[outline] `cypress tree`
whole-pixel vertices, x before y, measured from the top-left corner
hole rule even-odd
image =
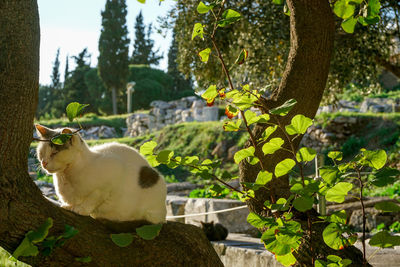
[[[131,58],[131,64],[140,64],[149,65],[151,64],[158,65],[159,61],[162,57],[162,55],[158,55],[159,50],[153,51],[154,42],[151,38],[152,30],[152,24],[149,25],[147,29],[147,34],[145,31],[145,25],[144,25],[142,12],[140,12],[136,18],[135,27],[135,39],[133,47],[133,50]]]
[[[60,74],[59,70],[60,62],[59,60],[60,48],[58,48],[57,51],[55,60],[53,64],[53,68],[51,77],[52,83],[51,82],[51,87],[54,88],[54,89],[59,87],[60,85]]]
[[[123,93],[129,72],[128,66],[129,62],[129,58],[128,54],[130,41],[128,37],[128,33],[126,23],[127,8],[125,0],[107,0],[105,8],[101,13],[102,17],[102,28],[99,43],[99,50],[98,67],[99,75],[105,86],[112,93],[113,113],[117,115],[117,97]]]
[[[68,53],[66,57],[66,62],[64,74],[64,86],[69,76],[69,58]]]

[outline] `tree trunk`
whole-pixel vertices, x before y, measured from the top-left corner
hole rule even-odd
[[[302,114],[310,118],[314,118],[323,95],[328,75],[334,40],[334,19],[329,0],[288,0],[287,3],[291,14],[290,19],[291,46],[285,71],[280,85],[273,93],[271,98],[263,102],[261,110],[265,113],[272,108],[279,106],[289,99],[296,99],[297,103],[288,115],[284,117],[272,116],[273,123],[279,122],[282,126],[288,125],[293,117],[298,114]],[[264,212],[260,204],[267,200],[276,200],[282,197],[287,199],[290,194],[288,176],[274,178],[268,185],[268,190],[261,189],[256,192],[256,197],[259,201],[248,200],[248,206],[256,213],[268,216],[268,213]],[[319,227],[315,227],[312,243],[315,258],[324,258],[330,254],[340,255],[353,260],[353,267],[362,262],[362,255],[359,250],[354,247],[347,248],[339,252],[333,250],[326,246],[322,238],[323,224],[319,223]],[[271,155],[266,155],[260,159],[267,170],[273,174],[276,164],[287,158],[293,158],[292,154],[284,150],[280,150]],[[253,166],[243,160],[240,166],[240,179],[245,182],[254,182],[260,169],[259,165]],[[309,242],[303,242],[296,256],[298,266],[312,266]],[[278,129],[270,138],[279,137],[285,141],[284,148],[292,150],[283,131]],[[252,130],[256,139],[260,138],[262,133],[267,126],[259,124]],[[307,230],[307,213],[296,213],[296,218],[303,222],[303,226]],[[317,220],[317,213],[311,210],[308,214],[313,220]],[[297,150],[301,140],[301,136],[294,141],[294,148]],[[252,145],[249,140],[247,146]]]
[[[65,223],[78,229],[79,233],[47,257],[40,254],[36,257],[26,257],[21,260],[34,266],[195,266],[223,266],[218,257],[202,230],[194,226],[170,222],[164,224],[160,235],[151,241],[146,241],[136,236],[132,244],[124,248],[117,247],[110,239],[110,233],[133,232],[139,222],[117,223],[99,221],[70,212],[56,206],[44,198],[27,173],[27,158],[33,130],[33,119],[37,104],[38,89],[39,51],[39,20],[36,0],[0,0],[0,246],[12,253],[20,243],[28,231],[35,229],[49,217],[54,218],[54,226],[50,229],[49,236],[63,234]],[[76,257],[88,257],[92,258],[91,263],[85,264],[76,261]]]
[[[116,89],[114,86],[112,89],[112,100],[113,110],[113,114],[116,115],[118,114],[117,109],[117,94]]]
[[[395,64],[394,64],[388,60],[385,59],[385,58],[378,56],[377,55],[375,59],[378,64],[388,71],[392,73],[397,77],[400,78],[400,66]]]

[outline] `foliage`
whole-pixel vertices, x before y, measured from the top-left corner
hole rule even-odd
[[[132,55],[130,61],[131,64],[137,64],[152,65],[150,64],[158,65],[159,61],[163,56],[157,55],[159,50],[153,51],[154,42],[151,38],[152,30],[152,24],[148,25],[147,32],[145,34],[145,27],[141,10],[136,18],[135,27],[135,38],[134,42]]]
[[[178,92],[174,90],[174,81],[172,77],[161,70],[153,69],[147,66],[141,65],[130,65],[130,71],[129,80],[135,82],[134,91],[132,95],[133,110],[144,109],[148,109],[150,103],[154,100],[161,100],[168,101],[172,100],[179,99],[185,96],[194,96],[194,91],[189,88],[189,90],[178,91]]]
[[[12,255],[14,259],[18,259],[20,256],[25,257],[36,256],[40,253],[45,256],[49,256],[54,248],[63,246],[67,240],[78,234],[79,231],[73,227],[65,224],[65,232],[58,236],[48,236],[50,228],[52,228],[53,224],[53,218],[47,218],[45,222],[36,229],[32,230],[25,234],[25,237],[20,244],[15,250]]]
[[[221,162],[206,159],[201,161],[198,156],[181,156],[170,150],[158,150],[156,142],[152,141],[143,144],[140,151],[153,167],[163,164],[172,169],[182,166],[189,168],[191,172],[200,175],[203,179],[217,181],[237,192],[242,201],[251,200],[258,203],[254,192],[263,188],[268,189],[268,184],[290,173],[293,177],[290,181],[290,197],[275,200],[271,194],[271,199],[259,204],[274,216],[268,219],[258,214],[251,213],[247,221],[263,231],[262,240],[267,250],[273,253],[281,264],[288,266],[296,263],[296,255],[302,242],[311,243],[312,233],[312,221],[308,212],[318,200],[317,195],[325,196],[328,201],[342,203],[354,185],[347,180],[353,179],[359,182],[360,192],[359,199],[363,207],[363,187],[371,182],[360,174],[365,169],[371,170],[375,178],[375,185],[392,183],[392,179],[385,179],[388,173],[396,177],[400,175],[399,170],[384,168],[387,160],[386,152],[382,150],[372,151],[361,149],[359,154],[347,163],[337,163],[344,158],[340,151],[328,153],[335,166],[327,167],[321,173],[322,180],[315,180],[304,176],[304,167],[315,158],[316,152],[307,147],[297,152],[293,144],[295,139],[302,136],[312,124],[312,120],[301,114],[294,115],[288,125],[282,125],[281,117],[287,116],[296,104],[295,99],[289,99],[282,106],[265,111],[260,115],[248,110],[264,100],[259,91],[246,84],[242,84],[241,88],[234,88],[230,75],[220,51],[216,36],[217,29],[229,26],[242,18],[241,14],[224,6],[225,1],[208,4],[200,2],[196,10],[205,18],[213,19],[214,23],[193,23],[192,39],[203,39],[209,32],[213,49],[203,47],[200,53],[200,61],[207,62],[212,51],[217,54],[229,84],[229,89],[212,83],[201,96],[212,106],[216,98],[227,101],[226,112],[231,121],[224,122],[224,131],[236,132],[245,129],[250,133],[250,141],[245,148],[236,152],[234,159],[237,164],[244,161],[251,165],[257,165],[261,168],[255,182],[242,182],[243,189],[239,190],[226,183],[233,176],[227,172],[220,175],[215,171]],[[335,251],[354,244],[358,236],[353,234],[347,224],[345,211],[319,218],[326,226],[322,234],[324,242]],[[352,32],[356,23],[350,22],[346,19],[351,20],[356,8],[362,2],[351,2],[339,0],[333,7],[335,13],[344,20],[342,26],[346,32]],[[260,157],[274,153],[279,150],[286,150],[289,156],[277,164],[273,174],[266,170]],[[335,255],[325,255],[326,258],[316,260],[310,245],[312,263],[321,266],[346,266],[352,263],[350,259],[343,259]],[[391,247],[400,245],[400,241],[386,233],[380,232],[371,238],[370,245],[381,247]],[[379,7],[373,0],[364,7],[369,9],[366,15],[360,15],[360,23],[370,23],[378,17]],[[255,138],[250,127],[253,123],[268,124],[262,137]],[[308,221],[307,226],[302,226],[294,217],[294,210],[304,213]],[[375,207],[386,211],[400,209],[399,205],[385,205]],[[363,263],[367,263],[365,251],[365,225],[362,238],[363,248]],[[276,130],[281,131],[286,139],[277,137],[270,139],[271,134]],[[211,190],[219,193],[225,189],[220,186]],[[300,173],[293,171],[296,165]],[[234,119],[240,112],[241,118]],[[363,208],[363,216],[365,224],[365,212]]]
[[[107,0],[105,9],[102,13],[102,29],[99,41],[99,50],[98,67],[99,75],[106,88],[113,93],[113,111],[115,115],[117,112],[117,106],[116,99],[124,93],[124,89],[126,85],[129,72],[128,66],[129,62],[128,56],[129,50],[129,45],[130,41],[128,37],[128,32],[126,24],[127,7],[125,1],[126,0]]]
[[[237,193],[238,192],[232,191],[230,189],[223,186],[220,186],[218,184],[214,185],[213,185],[202,188],[192,190],[189,195],[189,198],[217,198],[219,199],[226,198],[239,200],[239,197]],[[222,191],[221,188],[222,187]]]
[[[278,84],[282,75],[289,49],[289,28],[282,25],[289,25],[289,17],[282,12],[282,5],[275,5],[276,2],[283,4],[285,1],[244,1],[235,0],[227,2],[228,8],[234,8],[241,11],[242,19],[237,23],[224,28],[217,32],[215,37],[222,54],[232,68],[231,72],[234,80],[245,82],[251,81],[253,85],[262,88],[267,85],[272,85],[271,88],[275,88]],[[380,1],[382,6],[380,15],[382,19],[377,23],[366,28],[359,23],[372,22],[377,18],[377,6],[370,10],[364,5],[367,1],[350,1],[336,1],[336,13],[345,18],[345,22],[341,19],[336,21],[336,28],[335,49],[328,83],[330,99],[345,86],[350,82],[357,82],[362,89],[378,82],[379,72],[379,66],[376,62],[376,57],[388,59],[395,42],[393,38],[398,30],[395,24],[395,14],[399,13],[399,8],[395,1],[388,0]],[[194,24],[202,20],[205,28],[209,27],[213,19],[211,12],[199,14],[193,12],[197,7],[199,1],[189,0],[179,0],[168,16],[166,25],[176,25],[180,30],[176,37],[179,49],[178,61],[180,70],[186,75],[193,75],[200,86],[204,87],[205,80],[216,84],[223,75],[217,63],[217,57],[211,57],[207,64],[200,62],[196,53],[192,53],[194,47],[194,51],[200,51],[211,44],[209,39],[202,42],[200,38],[190,42],[192,30]],[[232,66],[242,47],[249,51],[248,59],[240,68]],[[341,24],[350,25],[355,25],[354,33],[350,35],[344,32]],[[342,9],[346,12],[338,12]]]

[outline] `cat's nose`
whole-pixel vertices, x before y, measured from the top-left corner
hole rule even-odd
[[[46,167],[48,163],[44,161],[41,162],[44,168]]]

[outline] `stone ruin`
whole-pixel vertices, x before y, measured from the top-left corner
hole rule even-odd
[[[124,136],[137,136],[145,134],[151,131],[159,130],[166,126],[179,123],[197,121],[201,122],[208,121],[215,121],[219,120],[219,110],[217,106],[207,107],[206,102],[195,96],[191,96],[168,102],[158,100],[154,101],[150,103],[151,109],[148,114],[140,113],[129,116],[126,121],[128,128]]]

